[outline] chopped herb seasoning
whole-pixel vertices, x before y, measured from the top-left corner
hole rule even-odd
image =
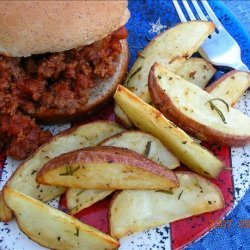
[[[70,175],[73,176],[73,173],[79,170],[80,168],[80,166],[78,166],[74,169],[72,169],[72,167],[68,165],[66,167],[66,171],[64,173],[58,174],[61,176],[66,176]]]
[[[170,189],[171,190],[158,190],[154,192],[159,192],[172,195],[173,193],[174,192]]]
[[[143,153],[145,157],[149,157],[148,156],[150,152],[151,146],[151,141],[148,141],[145,148],[144,153]]]
[[[197,185],[200,189],[204,189],[203,188],[200,184],[197,178],[195,176],[196,183],[196,187]]]
[[[33,170],[31,173],[32,176],[34,174],[39,171],[36,170]]]
[[[183,193],[183,190],[182,190],[178,197],[178,199],[179,201]]]
[[[208,204],[211,205],[213,203],[210,201],[208,201]]]
[[[208,102],[212,110],[215,110],[217,112],[224,123],[227,124],[227,123],[224,116],[222,112],[213,102],[213,101],[217,101],[215,100],[223,102],[226,106],[229,113],[229,104],[228,106],[227,102],[220,98],[214,98],[206,102],[206,105]]]
[[[141,71],[142,67],[143,66],[141,66],[137,68],[130,76],[127,81],[127,85],[131,79],[139,72]]]
[[[182,144],[186,144],[188,142],[186,141],[182,141]]]
[[[57,240],[60,241],[61,237],[57,237]]]
[[[75,236],[79,237],[79,228],[76,227],[76,233],[74,234]]]
[[[161,79],[162,78],[159,74],[158,77],[158,79]]]
[[[78,196],[86,190],[84,189],[83,189],[77,193],[76,196]]]

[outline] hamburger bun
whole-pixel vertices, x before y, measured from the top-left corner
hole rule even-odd
[[[105,37],[126,23],[129,17],[129,12],[127,8],[127,1],[119,1],[114,1],[0,1],[0,53],[14,57],[27,57],[34,54],[41,54],[49,52],[59,52],[86,45],[93,43]]]

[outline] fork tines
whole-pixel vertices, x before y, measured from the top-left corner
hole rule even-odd
[[[193,0],[189,1],[185,0],[180,1],[176,0],[172,0],[173,3],[179,17],[182,22],[186,22],[188,21],[184,13],[183,12],[181,7],[179,3],[180,2],[183,6],[190,20],[196,20],[198,19],[206,21],[211,20],[215,24],[217,29],[221,29],[223,27],[222,25],[211,8],[209,4],[206,0],[199,1]],[[207,16],[205,15],[204,14],[200,6],[203,6],[204,9],[208,15]],[[191,6],[196,12],[194,15],[194,11],[192,11]]]

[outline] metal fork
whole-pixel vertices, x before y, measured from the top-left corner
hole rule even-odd
[[[213,64],[219,66],[225,66],[240,70],[249,71],[248,67],[242,62],[241,57],[241,50],[238,44],[232,37],[225,29],[215,14],[206,0],[200,1],[207,13],[212,22],[216,25],[216,31],[207,39],[205,41],[198,50],[202,57]],[[204,14],[196,0],[190,0],[190,5],[192,1],[193,6],[196,11],[201,21],[202,20],[208,21],[206,14]],[[172,0],[174,6],[181,21],[184,22],[188,22],[177,0]],[[191,9],[189,4],[187,0],[181,0],[182,3],[191,21],[197,19]]]

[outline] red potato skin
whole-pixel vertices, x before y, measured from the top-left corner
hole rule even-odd
[[[164,92],[158,84],[157,79],[154,74],[157,63],[155,63],[151,68],[149,75],[148,82],[149,92],[153,103],[163,114],[165,116],[174,123],[188,133],[194,136],[203,141],[205,141],[210,144],[214,144],[222,146],[237,147],[244,146],[250,143],[250,136],[244,136],[246,137],[241,136],[226,134],[199,123],[196,121],[188,117],[178,109],[176,108],[174,104],[168,96],[166,92]]]
[[[38,183],[46,184],[46,181],[44,179],[44,175],[51,170],[58,168],[65,164],[70,165],[74,163],[85,163],[89,162],[110,163],[122,163],[140,168],[144,170],[158,175],[164,177],[170,181],[174,187],[179,186],[178,178],[174,172],[156,163],[142,155],[130,150],[122,148],[103,146],[97,146],[93,147],[90,147],[77,150],[67,153],[61,155],[53,159],[46,163],[43,167],[38,173],[36,179]]]
[[[212,83],[212,84],[205,88],[205,92],[206,90],[209,94],[211,92],[226,79],[230,77],[239,72],[244,72],[242,71],[236,70],[232,70],[221,77],[216,81]],[[232,106],[233,107],[238,100],[230,105]]]

